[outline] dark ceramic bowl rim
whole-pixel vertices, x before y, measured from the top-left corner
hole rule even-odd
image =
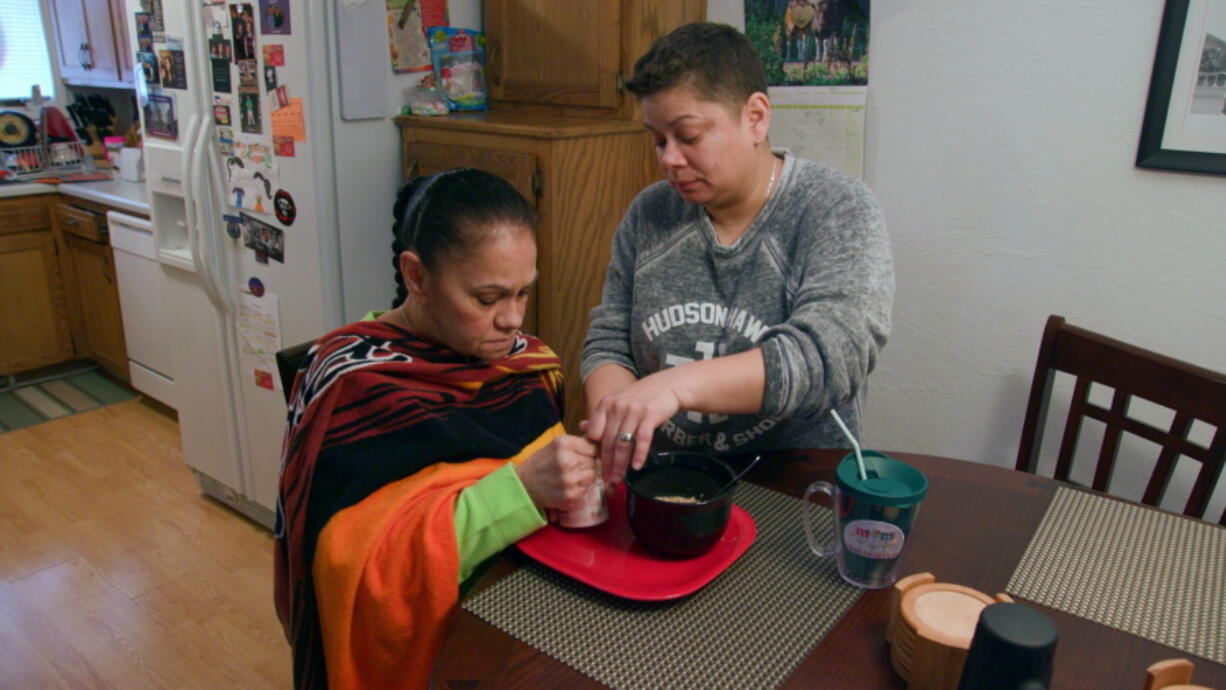
[[[629,471],[625,478],[625,484],[637,498],[659,504],[674,506],[691,506],[695,507],[706,506],[722,500],[735,490],[738,481],[733,481],[736,477],[736,472],[727,463],[715,456],[695,451],[661,451],[650,453],[642,469]],[[728,473],[728,477],[725,481],[730,482],[719,492],[707,500],[693,503],[666,501],[661,500],[657,497],[639,491],[636,485],[637,480],[650,474],[649,464],[653,458],[664,456],[679,456],[682,455],[698,456],[711,461]]]

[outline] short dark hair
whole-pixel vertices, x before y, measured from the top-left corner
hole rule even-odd
[[[397,285],[397,295],[392,306],[398,307],[408,295],[399,267],[399,255],[406,250],[414,251],[428,269],[435,269],[444,257],[463,256],[484,238],[479,231],[491,225],[503,223],[522,226],[534,232],[538,222],[537,212],[512,185],[497,175],[476,169],[460,168],[428,176],[414,178],[399,190],[394,207],[392,259]]]
[[[640,99],[683,84],[692,87],[705,99],[740,106],[755,92],[767,93],[767,81],[764,67],[748,38],[738,30],[728,25],[708,22],[698,22],[684,25],[657,39],[646,53],[636,61],[634,75],[626,84],[626,89]]]

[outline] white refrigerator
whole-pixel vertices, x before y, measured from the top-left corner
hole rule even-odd
[[[394,293],[390,250],[392,205],[401,179],[397,128],[392,119],[399,94],[391,93],[385,4],[326,0],[252,0],[238,3],[203,0],[127,0],[129,31],[138,60],[138,98],[143,122],[145,163],[165,325],[171,344],[172,405],[178,412],[184,456],[204,492],[265,525],[273,525],[286,407],[272,354],[278,349],[311,340],[373,308],[387,308]]]

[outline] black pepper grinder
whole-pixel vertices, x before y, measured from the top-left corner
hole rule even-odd
[[[981,612],[960,679],[959,690],[1045,690],[1050,687],[1055,647],[1058,639],[1056,628],[1048,617],[1035,609],[1014,603],[997,603],[985,607]]]

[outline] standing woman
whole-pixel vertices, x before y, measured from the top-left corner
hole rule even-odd
[[[275,590],[277,610],[293,650],[296,688],[425,688],[461,583],[485,559],[546,524],[543,509],[572,507],[595,479],[595,446],[581,437],[565,435],[561,425],[560,363],[541,341],[520,332],[529,289],[536,279],[535,212],[508,183],[489,173],[464,169],[415,180],[402,189],[395,204],[395,262],[400,290],[395,309],[324,335],[310,350],[296,378],[291,397],[277,514]]]
[[[582,363],[588,418],[583,429],[590,440],[599,444],[605,482],[621,481],[629,463],[639,468],[651,448],[691,448],[717,453],[742,453],[776,449],[845,446],[846,442],[828,412],[835,409],[857,434],[864,383],[888,337],[894,281],[892,260],[882,213],[867,186],[825,165],[772,151],[767,139],[771,116],[764,68],[746,37],[731,27],[707,22],[683,26],[658,40],[638,62],[626,88],[636,96],[666,179],[645,189],[632,203],[615,235],[601,304],[593,310]]]

